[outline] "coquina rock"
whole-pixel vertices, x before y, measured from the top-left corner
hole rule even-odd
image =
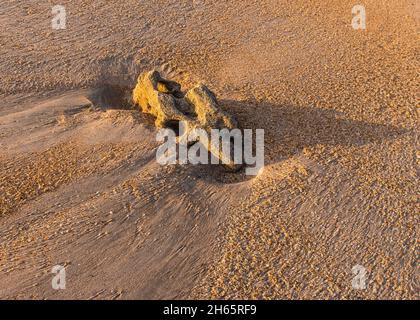
[[[154,70],[141,74],[138,78],[137,83],[133,91],[133,102],[140,107],[141,111],[152,115],[156,118],[155,123],[156,127],[161,128],[166,127],[178,130],[178,125],[181,121],[187,126],[179,139],[188,136],[194,129],[204,129],[210,138],[212,129],[227,129],[229,130],[238,129],[238,124],[235,118],[220,108],[215,95],[209,88],[202,84],[197,85],[186,92],[182,92],[179,83],[162,78],[158,71]],[[210,141],[202,144],[204,144],[208,151],[221,160],[224,160],[223,165],[230,170],[236,171],[242,167],[240,164],[235,164],[233,160],[233,143],[231,146],[229,153],[223,151],[221,147],[217,148]]]

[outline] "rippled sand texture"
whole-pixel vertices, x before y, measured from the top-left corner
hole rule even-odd
[[[2,0],[0,12],[0,298],[94,299],[171,298],[276,299],[418,298],[418,117],[417,113],[419,1],[398,0],[366,0],[367,30],[352,30],[352,0],[293,1],[263,0],[220,1],[202,0],[188,1],[134,0],[62,1],[67,11],[66,30],[51,30],[52,3]],[[214,91],[225,109],[236,116],[244,128],[265,129],[266,168],[254,179],[203,166],[161,166],[154,160],[157,144],[153,119],[130,108],[126,94],[134,86],[138,73],[154,68],[188,88],[201,81]],[[361,265],[367,270],[367,290],[352,289],[352,266]],[[52,290],[53,265],[66,266],[66,290]]]

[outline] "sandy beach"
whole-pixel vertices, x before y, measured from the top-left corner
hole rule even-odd
[[[416,0],[366,0],[357,3],[347,0],[244,0],[240,1],[192,0],[171,1],[155,0],[62,0],[66,15],[65,29],[52,29],[54,1],[29,1],[1,0],[0,15],[0,299],[418,299],[419,152],[418,137],[419,40],[420,2]],[[154,69],[186,89],[203,82],[215,93],[222,108],[237,118],[242,128],[264,129],[265,168],[255,177],[227,171],[218,165],[161,165],[156,161],[157,133],[153,117],[133,106],[129,98],[140,73]],[[352,28],[352,7],[362,4],[366,9],[366,30]],[[66,270],[66,290],[52,289],[53,267],[59,265]],[[353,282],[363,269],[366,287],[357,289]]]

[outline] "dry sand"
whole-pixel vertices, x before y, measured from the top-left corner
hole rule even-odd
[[[0,298],[60,299],[64,298],[103,299],[159,298],[261,298],[324,299],[373,298],[398,299],[419,297],[418,272],[418,122],[416,93],[418,89],[418,0],[363,0],[367,13],[367,31],[351,29],[351,9],[356,3],[347,0],[291,1],[268,0],[194,1],[133,0],[61,1],[67,10],[67,29],[51,30],[51,8],[56,1],[29,1],[1,0],[0,17]],[[124,92],[134,86],[138,73],[154,68],[187,87],[201,80],[217,94],[224,107],[238,118],[244,128],[265,128],[266,167],[259,176],[247,179],[204,166],[160,166],[155,159],[156,141],[153,119],[129,108]],[[352,289],[352,266],[361,265],[367,269],[367,290]],[[52,266],[66,265],[66,290],[52,290]]]

